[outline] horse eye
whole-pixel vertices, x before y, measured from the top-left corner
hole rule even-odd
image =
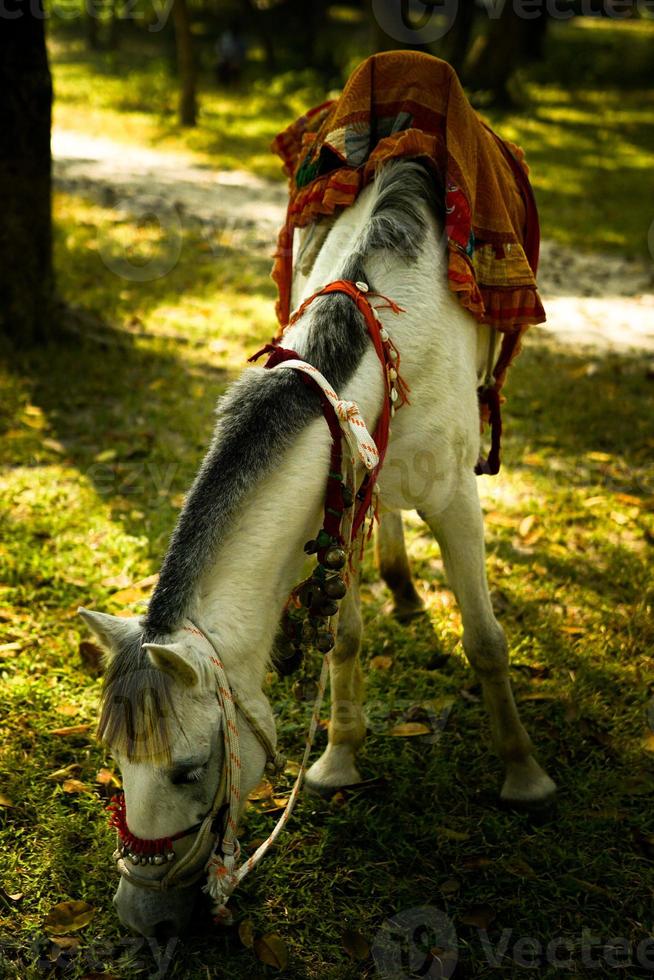
[[[204,766],[200,766],[193,769],[173,773],[170,778],[173,785],[185,785],[195,783],[200,781],[204,772]]]

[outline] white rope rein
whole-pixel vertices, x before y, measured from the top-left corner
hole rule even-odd
[[[324,656],[311,718],[299,771],[287,804],[270,834],[245,862],[237,867],[236,863],[240,854],[240,848],[236,838],[238,819],[241,808],[240,777],[241,765],[240,742],[235,704],[224,666],[210,639],[203,633],[212,648],[211,658],[217,678],[217,696],[224,715],[224,737],[226,765],[228,775],[227,786],[229,807],[224,834],[216,852],[212,855],[207,864],[207,883],[204,889],[214,901],[214,915],[218,923],[229,924],[232,916],[227,907],[228,900],[235,889],[263,858],[292,815],[303,781],[314,740],[327,681],[329,665],[329,653]]]
[[[214,901],[214,914],[216,922],[229,925],[232,918],[227,906],[230,895],[263,858],[286,825],[292,814],[304,779],[317,728],[329,670],[330,656],[327,652],[323,658],[315,699],[299,771],[285,808],[270,834],[244,863],[237,866],[240,850],[236,836],[238,820],[242,807],[240,788],[241,754],[236,707],[224,665],[210,637],[196,627],[212,648],[211,658],[216,674],[218,699],[224,714],[224,738],[227,773],[228,813],[223,837],[206,865],[207,883],[204,889]],[[351,471],[351,481],[353,486],[357,457],[369,472],[379,464],[379,455],[373,438],[370,434],[355,402],[340,399],[327,380],[315,367],[304,361],[294,360],[280,363],[271,370],[290,369],[306,373],[318,384],[334,410],[351,454],[350,459],[344,461]]]

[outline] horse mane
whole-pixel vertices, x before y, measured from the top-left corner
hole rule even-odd
[[[252,368],[236,381],[218,403],[217,422],[212,441],[177,521],[149,607],[145,623],[146,640],[172,633],[188,612],[199,580],[218,550],[233,517],[249,490],[266,475],[303,430],[321,411],[318,400],[294,372],[270,372]],[[414,161],[398,161],[381,168],[375,180],[375,197],[368,222],[339,268],[334,270],[334,278],[368,281],[364,262],[374,252],[385,249],[409,262],[416,260],[428,229],[423,214],[424,204],[434,204],[434,180],[422,166]],[[366,350],[369,340],[362,315],[348,297],[335,292],[314,302],[306,336],[298,352],[325,375],[337,391],[344,387],[356,370]],[[116,689],[129,684],[121,674],[115,681]],[[164,699],[168,690],[161,689],[157,693]]]
[[[142,633],[122,643],[109,662],[105,675],[101,698],[101,706],[97,735],[101,742],[127,757],[129,761],[170,762],[173,731],[180,727],[174,708],[172,693],[174,681],[168,674],[154,666],[142,645]]]

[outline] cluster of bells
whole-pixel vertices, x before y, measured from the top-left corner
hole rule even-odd
[[[307,611],[307,616],[302,626],[301,639],[303,643],[313,645],[324,654],[333,648],[336,637],[326,621],[338,612],[338,602],[345,596],[347,589],[343,576],[339,573],[346,567],[347,555],[343,548],[332,543],[325,552],[322,561],[317,564],[311,577],[305,581],[299,589],[298,596],[301,604]],[[308,541],[303,548],[307,554],[315,554],[323,547],[319,535],[318,539]]]
[[[128,860],[132,865],[155,865],[160,866],[175,859],[175,853],[172,849],[164,853],[158,853],[149,855],[141,854],[132,851],[125,845],[121,845],[115,851],[113,855],[114,862],[121,858]]]

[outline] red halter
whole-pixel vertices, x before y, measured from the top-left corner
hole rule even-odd
[[[390,309],[395,315],[405,311],[393,301],[377,292],[369,292],[366,284],[344,280],[337,280],[318,290],[302,303],[290,320],[288,326],[293,325],[318,296],[338,292],[346,294],[354,301],[362,316],[382,368],[385,394],[380,415],[373,436],[379,456],[379,462],[375,469],[366,476],[357,494],[358,502],[351,533],[353,540],[362,525],[372,501],[375,485],[384,460],[388,444],[391,414],[394,410],[391,396],[394,389],[398,392],[398,406],[408,402],[408,387],[399,375],[400,356],[397,348],[378,319],[370,300],[374,296],[384,301],[379,309]],[[333,410],[323,397],[319,388],[307,375],[302,375],[303,382],[320,393],[322,409],[332,437],[331,456],[325,503],[325,529],[332,537],[340,539],[340,525],[343,508],[341,480],[341,430]],[[280,347],[283,332],[248,360],[255,361],[264,354],[269,355],[264,367],[271,368],[286,360],[303,360],[296,351]]]

